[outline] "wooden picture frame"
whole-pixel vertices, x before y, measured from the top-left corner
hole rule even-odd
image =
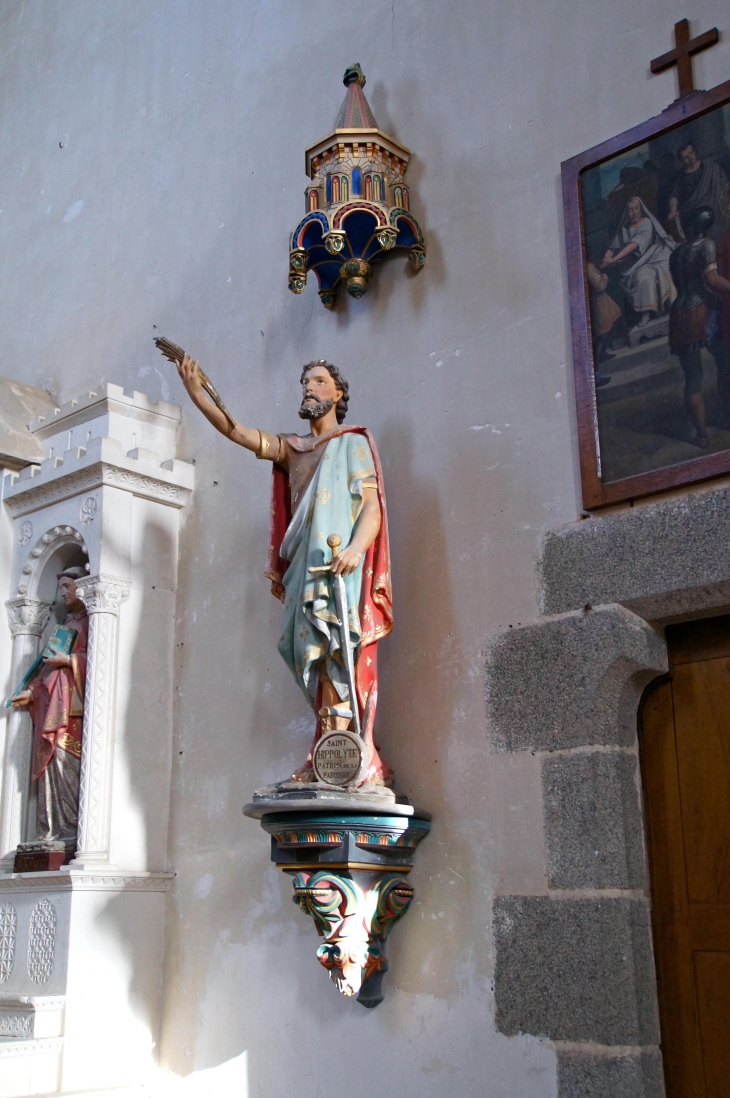
[[[668,327],[668,303],[662,313],[634,312],[634,305],[646,307],[635,293],[621,302],[612,288],[621,276],[614,270],[614,281],[607,286],[623,316],[615,322],[627,347],[602,344],[599,351],[594,327],[605,325],[616,311],[611,307],[602,321],[596,311],[596,259],[603,237],[618,229],[615,222],[621,190],[627,199],[643,177],[624,168],[634,158],[638,164],[649,153],[641,172],[658,171],[651,156],[661,150],[666,174],[657,176],[657,188],[669,186],[668,153],[679,158],[682,146],[699,144],[696,134],[718,132],[718,117],[725,128],[725,144],[730,161],[730,84],[730,80],[708,91],[698,91],[682,97],[657,116],[564,162],[561,166],[575,388],[583,504],[589,510],[730,473],[730,430],[708,430],[712,453],[693,442],[683,396],[683,374],[678,358],[669,351],[668,335],[655,334]],[[625,317],[652,317],[651,338],[630,326]],[[730,163],[726,163],[724,150],[718,157],[699,149],[697,155],[718,164],[726,178],[730,178]],[[606,196],[605,185],[616,177],[617,187]],[[714,376],[713,360],[708,359],[704,374]],[[624,226],[630,216],[626,205],[618,226]],[[589,297],[589,262],[594,288],[594,298]],[[610,353],[610,366],[594,360]],[[722,227],[730,232],[730,209]],[[687,165],[677,162],[677,180]],[[667,232],[681,233],[674,220]],[[657,435],[641,430],[650,422]],[[708,425],[713,412],[708,398]],[[613,210],[614,226],[605,210]],[[631,384],[642,397],[632,396]],[[606,371],[596,378],[596,368]],[[591,307],[597,324],[592,325]]]

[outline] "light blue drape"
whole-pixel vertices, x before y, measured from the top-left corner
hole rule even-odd
[[[331,582],[328,573],[310,575],[309,568],[327,563],[332,558],[327,536],[339,534],[343,549],[348,545],[362,507],[363,481],[376,478],[374,463],[367,439],[359,433],[352,432],[332,438],[326,446],[318,468],[293,517],[282,544],[281,555],[290,562],[282,581],[285,590],[283,627],[278,649],[313,709],[316,705],[321,661],[326,661],[327,673],[343,702],[349,695],[340,652],[341,646]],[[355,572],[345,577],[348,602],[350,636],[354,647],[359,644],[362,631],[358,612],[362,575],[362,563]]]

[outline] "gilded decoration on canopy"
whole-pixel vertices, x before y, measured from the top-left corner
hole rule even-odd
[[[359,64],[348,67],[343,79],[347,92],[332,133],[306,148],[306,169],[310,182],[305,191],[305,216],[291,236],[290,247],[289,290],[302,294],[310,268],[317,276],[319,297],[327,310],[334,307],[338,287],[343,282],[351,296],[358,298],[366,293],[372,273],[371,265],[397,249],[406,250],[412,270],[418,271],[424,266],[426,251],[422,232],[410,209],[409,187],[403,181],[412,152],[393,138],[380,130],[364,94],[365,78]]]

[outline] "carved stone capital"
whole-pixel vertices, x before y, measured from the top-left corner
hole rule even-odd
[[[41,636],[49,618],[52,603],[31,596],[23,596],[7,601],[6,605],[10,630],[13,637],[25,635]]]
[[[122,602],[128,598],[130,593],[130,583],[112,576],[101,574],[86,577],[77,584],[77,593],[90,615],[96,613],[106,613],[117,614]]]

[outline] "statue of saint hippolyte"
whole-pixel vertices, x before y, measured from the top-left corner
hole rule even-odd
[[[274,595],[284,603],[284,621],[278,649],[318,718],[315,736],[307,761],[290,779],[301,784],[315,781],[311,754],[324,731],[359,727],[367,752],[367,764],[358,784],[391,785],[393,772],[380,757],[372,735],[377,699],[377,643],[392,629],[392,598],[385,498],[378,453],[367,428],[344,425],[349,399],[349,385],[337,367],[323,360],[311,361],[301,373],[302,398],[298,416],[311,423],[308,435],[274,434],[241,425],[229,413],[198,363],[173,344],[159,339],[158,348],[175,363],[189,397],[217,430],[261,459],[273,461],[272,523],[267,573]],[[333,587],[323,567],[344,581],[349,634],[344,640],[353,656],[355,697],[351,697],[348,657],[343,646]]]

